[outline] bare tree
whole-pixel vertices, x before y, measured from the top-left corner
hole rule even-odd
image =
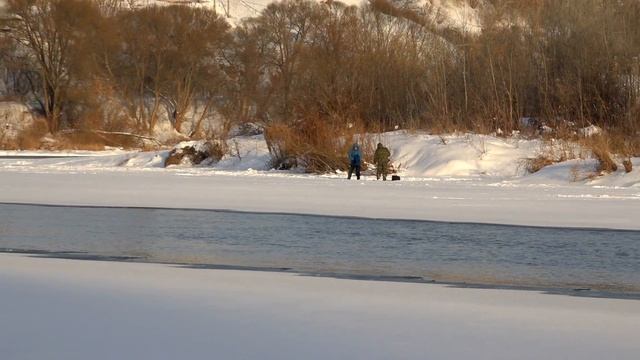
[[[48,123],[49,131],[53,133],[57,132],[60,128],[63,110],[70,84],[72,80],[70,65],[72,49],[80,34],[75,30],[82,26],[92,5],[89,1],[77,0],[8,0],[8,11],[17,17],[14,28],[11,33],[15,40],[27,49],[33,61],[40,76],[40,83],[36,91],[41,94],[40,102],[42,110]]]
[[[169,47],[166,53],[167,68],[172,69],[163,73],[161,81],[162,95],[174,128],[180,132],[188,112],[198,102],[204,102],[203,111],[200,115],[201,119],[206,116],[211,107],[210,100],[217,95],[216,89],[220,87],[222,72],[220,64],[220,53],[230,40],[228,33],[228,24],[213,11],[207,9],[176,6],[161,9],[162,13],[169,19],[167,28],[165,29]],[[197,98],[199,94],[208,97],[208,99]]]
[[[271,83],[278,89],[280,110],[280,115],[284,121],[290,120],[292,113],[292,90],[298,74],[296,67],[299,65],[299,61],[314,22],[310,16],[317,15],[312,9],[318,5],[312,2],[303,0],[292,0],[279,3],[273,3],[268,6],[257,20],[257,29],[267,45],[266,62],[272,69]]]

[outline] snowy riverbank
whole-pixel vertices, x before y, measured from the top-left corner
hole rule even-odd
[[[634,159],[634,171],[627,174],[622,170],[601,177],[573,179],[577,173],[586,174],[594,168],[594,160],[572,160],[549,166],[534,174],[525,174],[521,165],[524,158],[535,157],[541,145],[536,141],[497,138],[478,135],[446,138],[444,143],[438,136],[398,133],[383,134],[380,139],[390,146],[394,163],[400,164],[402,182],[376,182],[375,177],[366,176],[360,181],[346,181],[346,174],[314,175],[266,170],[269,157],[264,140],[259,136],[237,139],[238,156],[228,156],[212,166],[161,168],[168,151],[115,153],[55,159],[24,157],[18,152],[5,152],[3,156],[18,156],[0,160],[0,202],[66,205],[188,208],[329,215],[546,226],[640,229],[635,213],[640,207],[640,159]]]
[[[484,289],[465,289],[436,285],[345,280],[299,276],[294,274],[247,271],[190,269],[163,265],[64,260],[0,254],[0,308],[0,350],[6,359],[110,359],[118,357],[165,359],[185,358],[264,359],[387,359],[391,358],[414,359],[538,359],[542,358],[599,359],[635,359],[640,348],[636,338],[640,322],[640,302],[635,300],[596,299],[542,294],[538,292]]]
[[[2,171],[0,177],[0,202],[103,206],[221,209],[262,212],[275,212],[366,217],[549,226],[640,229],[640,224],[634,214],[640,207],[640,189],[603,186],[584,186],[533,184],[476,180],[430,179],[397,182],[349,181],[340,177],[326,177],[246,172],[223,172],[200,169],[164,170],[143,170],[62,171]]]

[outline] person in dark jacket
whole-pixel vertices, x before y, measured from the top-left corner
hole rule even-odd
[[[377,148],[374,154],[374,162],[376,166],[376,178],[378,181],[382,175],[383,181],[386,181],[386,178],[389,171],[390,157],[390,153],[389,149],[385,147],[380,143],[378,143]]]
[[[361,160],[362,156],[360,148],[358,144],[354,143],[350,150],[348,154],[350,165],[348,175],[348,179],[351,179],[353,173],[355,170],[356,178],[360,181]]]

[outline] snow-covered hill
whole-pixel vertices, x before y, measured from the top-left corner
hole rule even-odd
[[[491,5],[485,0],[389,0],[397,8],[409,9],[422,16],[437,29],[451,29],[471,33],[481,32],[482,27],[481,16],[483,11],[491,9]],[[214,8],[218,13],[223,15],[233,24],[244,18],[256,16],[267,6],[276,0],[138,0],[138,6],[161,5],[174,5],[179,4],[202,7]],[[369,0],[338,0],[348,6],[359,6]],[[323,3],[327,0],[317,0]]]
[[[271,3],[275,0],[138,0],[138,6],[161,5],[186,5],[200,7],[205,7],[215,9],[217,13],[223,15],[230,23],[235,24],[244,18],[258,16],[263,9],[267,7]],[[343,0],[341,2],[347,5],[358,5],[364,0]]]
[[[484,0],[419,0],[421,7],[420,12],[428,19],[439,29],[453,29],[469,33],[479,33],[482,29],[482,12],[491,8],[490,4]]]

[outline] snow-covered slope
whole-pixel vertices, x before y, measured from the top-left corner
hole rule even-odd
[[[481,16],[483,11],[491,8],[491,6],[486,0],[418,0],[418,4],[422,6],[418,11],[428,19],[439,29],[452,29],[468,33],[479,33],[482,29],[482,23]]]
[[[491,136],[470,134],[437,136],[417,133],[412,135],[401,131],[382,134],[380,138],[382,142],[388,145],[392,153],[393,162],[402,175],[414,177],[436,177],[440,176],[457,177],[482,176],[503,178],[524,175],[523,160],[530,157],[535,157],[541,148],[541,142],[537,140],[526,140],[515,138],[500,138]]]
[[[492,6],[485,0],[408,0],[391,0],[396,7],[410,9],[422,15],[438,29],[451,29],[471,33],[480,32],[482,28],[481,17],[482,11]],[[138,0],[138,6],[187,4],[191,6],[214,8],[218,13],[223,15],[233,24],[244,18],[256,16],[269,4],[276,0]],[[350,6],[359,6],[368,0],[340,0],[340,2]],[[316,0],[322,2],[327,0]]]
[[[539,140],[531,140],[514,137],[507,138],[475,134],[433,135],[417,132],[395,131],[379,134],[366,135],[366,140],[372,144],[381,142],[390,149],[392,162],[399,175],[406,179],[452,178],[518,182],[532,184],[575,184],[631,187],[640,185],[640,158],[633,159],[634,171],[626,175],[621,163],[617,172],[599,177],[595,173],[597,162],[592,159],[576,159],[549,166],[534,174],[527,173],[526,161],[549,151],[549,145]],[[8,151],[0,151],[0,156],[15,158],[0,161],[0,169],[77,170],[130,168],[128,169],[161,168],[170,150],[146,152],[116,151],[110,150],[97,157],[98,153],[72,153],[63,155],[86,155],[90,156],[59,158],[61,153]],[[233,137],[227,141],[228,152],[219,162],[197,168],[226,171],[270,171],[270,155],[263,135]],[[33,159],[34,157],[52,155],[57,158],[45,159]],[[292,173],[300,173],[305,169],[298,169]]]
[[[275,0],[138,0],[138,6],[159,5],[173,5],[180,4],[201,7],[205,7],[215,9],[217,13],[223,15],[230,23],[235,24],[244,18],[258,16],[263,9],[267,7],[271,3]],[[363,0],[342,0],[341,2],[347,5],[357,5],[361,4]]]

